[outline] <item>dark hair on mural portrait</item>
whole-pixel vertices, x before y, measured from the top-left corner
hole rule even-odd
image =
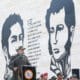
[[[3,51],[6,46],[7,50],[8,52],[9,51],[8,40],[11,33],[10,29],[14,24],[19,23],[23,34],[23,41],[24,39],[24,32],[23,25],[23,21],[20,16],[21,15],[14,14],[13,14],[9,15],[9,16],[5,21],[3,25],[2,32],[2,47]],[[9,58],[10,57],[9,52],[8,53]]]
[[[64,19],[66,26],[67,24],[68,32],[69,32],[68,36],[68,40],[65,47],[67,51],[70,49],[71,45],[70,37],[72,36],[72,32],[71,34],[70,30],[72,26],[74,29],[75,25],[75,13],[74,4],[72,0],[52,0],[50,7],[47,11],[46,18],[46,26],[49,33],[50,23],[50,16],[52,12],[53,14],[57,13],[55,14],[59,13],[59,12],[63,7],[65,11],[65,21]],[[51,44],[50,43],[50,39],[49,42],[49,51],[51,55],[52,53]]]
[[[49,54],[52,55],[51,60],[50,69],[53,73],[54,71],[54,74],[57,74],[56,71],[60,71],[63,75],[65,79],[67,76],[68,75],[70,75],[67,73],[68,69],[70,74],[70,72],[71,65],[68,60],[68,59],[70,55],[70,51],[72,42],[71,40],[73,37],[73,33],[75,29],[75,23],[76,25],[75,20],[75,10],[73,0],[52,0],[49,8],[47,11],[46,18],[45,16],[46,22],[46,27],[49,35],[48,46]],[[50,18],[52,13],[54,15],[60,13],[60,9],[61,10],[64,9],[65,15],[64,21],[66,25],[67,29],[68,33],[67,31],[68,37],[68,38],[64,46],[63,45],[62,46],[58,46],[58,47],[62,47],[63,48],[64,47],[65,49],[65,50],[64,54],[59,57],[59,59],[55,59],[54,54],[56,54],[57,51],[60,52],[60,51],[56,50],[56,52],[53,52],[54,49],[52,48],[51,37],[52,36],[50,32],[50,29],[54,27],[54,25],[52,26],[50,26]],[[59,27],[57,30],[56,28],[56,32],[55,35],[56,33],[55,37],[57,37],[57,31],[59,31]],[[57,64],[61,65],[62,69],[62,71],[60,67],[56,65]],[[63,37],[62,35],[61,37]],[[59,54],[58,52],[57,54]],[[57,42],[56,43],[57,45]]]

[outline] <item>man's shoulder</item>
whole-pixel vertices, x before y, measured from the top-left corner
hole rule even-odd
[[[13,59],[17,57],[19,55],[17,54],[13,56],[11,56],[11,59]]]
[[[23,55],[24,60],[25,59],[27,59],[29,58],[25,55]]]

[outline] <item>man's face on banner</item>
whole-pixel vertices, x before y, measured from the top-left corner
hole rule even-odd
[[[56,60],[61,58],[62,56],[66,54],[65,51],[66,53],[65,48],[65,46],[68,39],[68,29],[65,23],[65,15],[64,8],[60,10],[59,13],[55,13],[55,14],[52,13],[50,17],[50,33],[49,31],[50,35],[50,40],[52,48],[52,51],[54,55],[54,57]]]
[[[10,56],[17,54],[16,53],[16,49],[20,46],[22,46],[23,38],[23,34],[21,29],[21,25],[20,27],[19,23],[17,23],[13,25],[10,29],[11,33],[8,40],[9,46],[9,52]]]

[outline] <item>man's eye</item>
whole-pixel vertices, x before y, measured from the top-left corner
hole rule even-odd
[[[11,43],[18,41],[17,40],[17,36],[12,36],[11,40],[12,38]]]
[[[16,42],[16,39],[13,39],[11,42],[11,43]]]
[[[52,26],[50,29],[50,33],[54,33],[54,28]]]
[[[64,29],[64,25],[63,24],[59,24],[58,26],[57,24],[57,31],[60,31]]]

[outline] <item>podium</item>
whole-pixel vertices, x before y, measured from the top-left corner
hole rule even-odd
[[[36,80],[36,68],[33,66],[28,65],[24,65],[23,67],[22,65],[22,80]]]
[[[72,69],[72,75],[78,78],[79,80],[80,76],[80,69]]]

